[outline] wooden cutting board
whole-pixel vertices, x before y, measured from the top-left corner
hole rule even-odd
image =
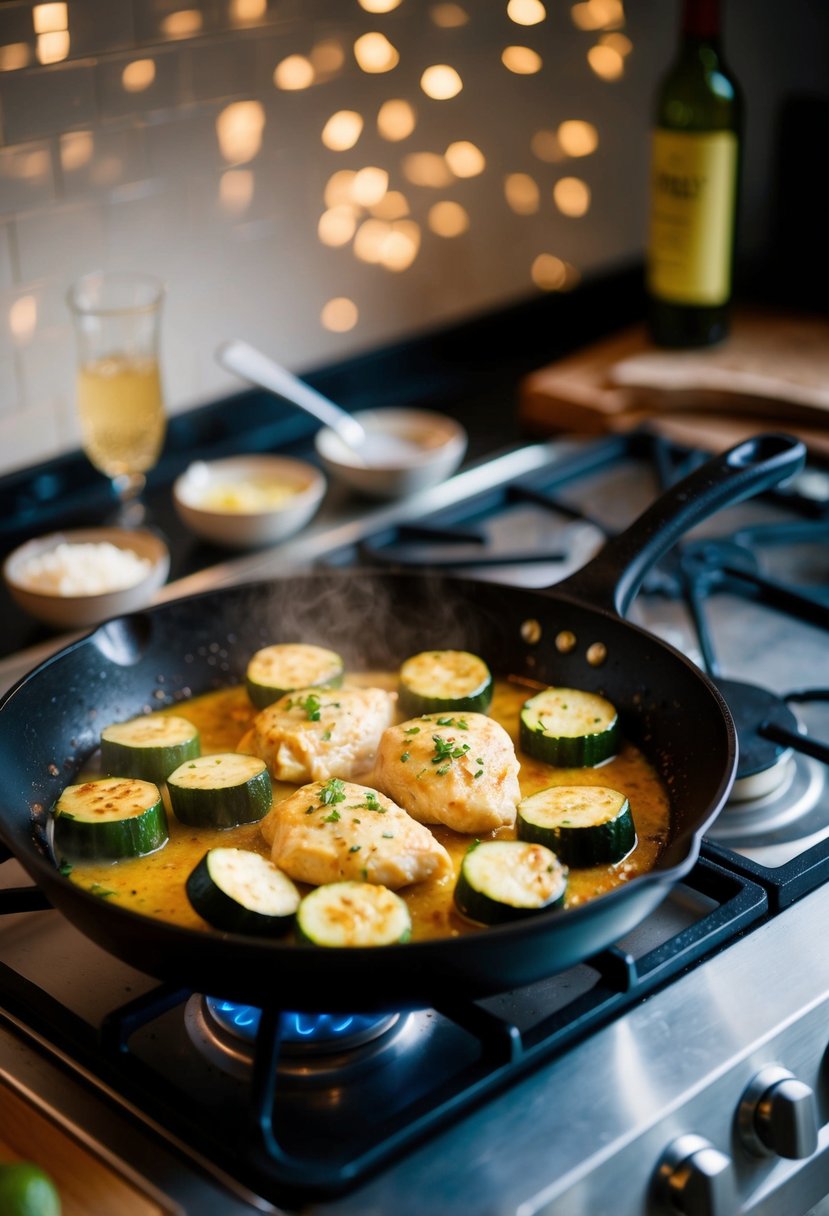
[[[63,1216],[92,1216],[97,1213],[118,1216],[164,1216],[175,1209],[160,1206],[129,1180],[48,1117],[9,1085],[0,1082],[0,1161],[7,1162],[22,1160],[36,1164],[50,1176],[60,1195]]]
[[[643,326],[633,327],[530,374],[520,384],[519,407],[522,423],[535,432],[568,431],[591,434],[630,430],[645,423],[685,441],[717,449],[740,437],[762,430],[783,430],[800,435],[814,450],[829,454],[829,319],[758,312],[737,313],[729,339],[715,347],[685,351],[669,351],[652,346]]]

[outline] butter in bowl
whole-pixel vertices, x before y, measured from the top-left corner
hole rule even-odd
[[[320,471],[306,462],[274,455],[248,455],[226,458],[210,462],[194,461],[173,485],[173,501],[179,517],[198,536],[220,546],[237,549],[250,549],[275,544],[296,533],[312,519],[321,504],[326,488],[326,480]]]
[[[146,607],[169,573],[170,556],[167,547],[157,535],[149,530],[102,527],[55,533],[28,541],[12,552],[3,563],[3,575],[12,598],[29,615],[57,629],[87,628],[109,618]]]

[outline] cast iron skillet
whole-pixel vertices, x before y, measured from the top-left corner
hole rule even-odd
[[[143,613],[114,619],[52,657],[19,682],[0,703],[0,837],[50,899],[84,934],[139,969],[185,987],[263,1007],[332,1012],[441,1005],[459,996],[485,996],[550,976],[610,945],[648,915],[696,860],[701,836],[727,799],[736,764],[736,738],[730,715],[718,692],[693,664],[667,644],[622,619],[647,570],[685,530],[718,509],[769,487],[803,467],[804,446],[788,436],[759,436],[713,459],[671,490],[577,574],[550,591],[530,591],[457,578],[365,572],[290,577],[174,601]],[[182,928],[106,903],[62,877],[50,856],[50,806],[96,748],[101,726],[203,691],[241,681],[249,654],[266,643],[303,639],[339,650],[352,668],[392,668],[419,649],[461,647],[483,654],[497,672],[601,692],[618,706],[624,734],[642,747],[668,784],[674,816],[671,837],[655,869],[580,907],[555,911],[458,938],[373,949],[332,950]],[[594,666],[586,656],[597,642],[606,647],[606,661]],[[574,648],[564,653],[556,643],[567,632],[575,636]]]

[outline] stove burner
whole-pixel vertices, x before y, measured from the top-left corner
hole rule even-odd
[[[307,1078],[311,1076],[330,1081],[331,1075],[360,1070],[388,1050],[390,1045],[398,1040],[411,1019],[396,1013],[365,1015],[286,1013],[282,1015],[279,1061],[279,1075]],[[185,1024],[192,1041],[211,1061],[233,1076],[248,1077],[253,1067],[256,1038],[261,1019],[261,1011],[254,1007],[196,994],[188,1000],[185,1010]]]
[[[829,836],[824,806],[829,780],[826,766],[814,759],[798,717],[783,698],[755,686],[726,679],[715,680],[734,715],[740,750],[737,777],[728,803],[709,831],[709,837],[760,863],[772,867],[783,865],[808,847]],[[802,750],[797,746],[800,737],[805,742]],[[772,737],[779,733],[781,741]],[[790,694],[794,698],[804,694]]]
[[[398,1015],[346,1015],[283,1013],[282,1050],[292,1055],[302,1052],[323,1054],[327,1051],[349,1050],[381,1035],[396,1022]],[[261,1019],[261,1011],[257,1008],[207,996],[204,1001],[210,1013],[223,1029],[235,1035],[244,1042],[252,1044],[255,1040]]]
[[[739,745],[739,757],[737,775],[729,802],[741,803],[763,797],[775,791],[791,778],[792,749],[772,740],[762,733],[762,728],[770,723],[797,734],[800,725],[795,714],[781,698],[759,687],[727,679],[717,679],[716,683],[723,695],[735,720]]]

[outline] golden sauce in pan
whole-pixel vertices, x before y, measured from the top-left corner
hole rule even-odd
[[[102,897],[147,915],[189,927],[210,930],[189,904],[185,891],[186,878],[208,849],[222,845],[252,850],[271,856],[258,823],[224,830],[196,829],[181,824],[168,813],[170,838],[166,846],[150,856],[107,864],[75,864],[70,879]],[[625,742],[619,755],[597,768],[562,769],[552,767],[517,752],[521,767],[519,781],[523,798],[551,785],[593,784],[613,787],[628,796],[636,826],[637,844],[619,864],[570,871],[566,903],[567,907],[595,897],[652,868],[669,833],[669,802],[661,780],[637,748]],[[202,753],[233,750],[257,714],[242,687],[206,694],[168,711],[187,718],[200,730]],[[417,883],[399,892],[406,901],[412,916],[414,941],[480,931],[455,913],[453,902],[454,878]],[[520,708],[533,691],[515,683],[498,682],[489,715],[502,724],[517,744]],[[430,829],[451,854],[456,874],[462,857],[473,839],[436,824]],[[396,675],[374,673],[349,677],[347,683],[395,689]],[[294,792],[296,786],[274,782],[274,803]],[[490,836],[507,838],[515,835],[514,829],[501,828]]]

